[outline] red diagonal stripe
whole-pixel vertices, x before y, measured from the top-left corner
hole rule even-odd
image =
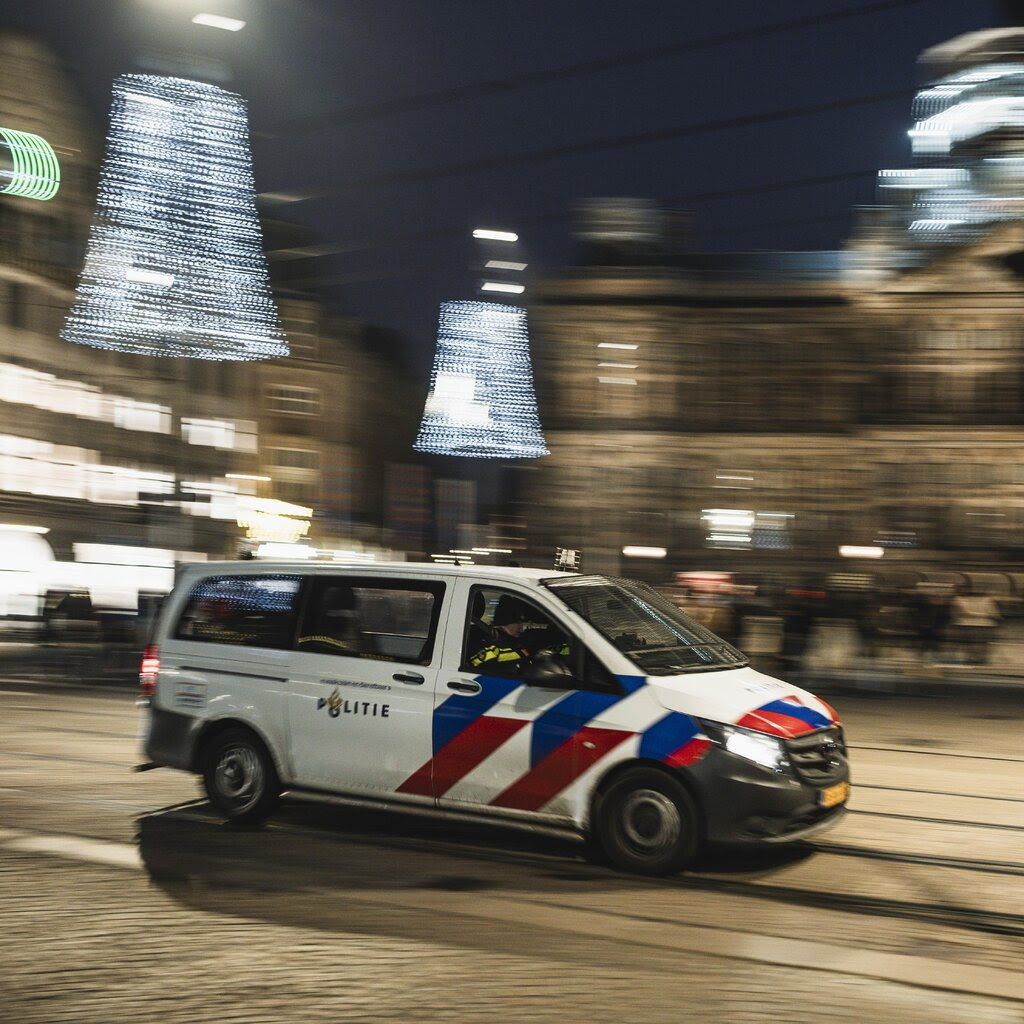
[[[527,724],[529,720],[481,716],[456,736],[434,756],[398,787],[398,792],[437,797],[443,796],[452,786],[476,767],[508,739]]]
[[[557,747],[540,761],[528,772],[491,801],[490,805],[525,810],[538,810],[556,796],[602,757],[626,739],[636,735],[631,731],[584,727]]]
[[[736,723],[739,726],[786,738],[791,738],[805,733],[814,731],[815,727],[797,718],[779,712],[760,710],[747,714]]]
[[[711,740],[695,737],[689,740],[678,749],[663,759],[663,763],[673,767],[680,767],[690,765],[699,760],[711,745]]]

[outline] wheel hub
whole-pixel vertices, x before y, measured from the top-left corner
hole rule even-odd
[[[654,855],[678,844],[682,833],[682,823],[677,806],[668,796],[655,790],[643,789],[629,794],[623,803],[621,813],[621,825],[624,839],[639,854]]]
[[[232,747],[224,750],[219,759],[215,773],[215,782],[219,792],[239,810],[244,809],[258,799],[263,783],[263,769],[259,758],[252,749],[244,747]]]

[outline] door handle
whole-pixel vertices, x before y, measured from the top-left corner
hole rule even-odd
[[[414,685],[419,685],[424,682],[424,678],[422,675],[414,673],[395,673],[392,678],[396,681]]]
[[[449,689],[463,693],[470,694],[475,694],[480,693],[482,688],[480,684],[476,682],[466,681],[451,681],[446,685]]]

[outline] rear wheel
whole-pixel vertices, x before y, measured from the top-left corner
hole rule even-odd
[[[203,780],[208,799],[228,820],[248,823],[262,821],[275,809],[280,792],[280,783],[272,760],[264,745],[253,733],[241,728],[230,728],[215,735],[205,746]]]
[[[649,875],[667,875],[680,870],[693,860],[699,847],[699,817],[696,805],[682,783],[662,772],[639,768],[626,773],[612,783],[601,799],[597,808],[595,830],[602,849],[615,866],[631,872]]]

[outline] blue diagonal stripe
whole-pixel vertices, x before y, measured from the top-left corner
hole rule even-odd
[[[619,675],[617,678],[625,690],[626,694],[628,695],[636,692],[646,684],[646,676],[631,676]]]
[[[521,686],[519,680],[479,675],[476,680],[482,687],[480,694],[470,695],[455,694],[436,708],[433,717],[433,751],[435,755],[448,743],[489,709]]]
[[[568,694],[538,716],[533,725],[531,737],[530,763],[532,767],[573,735],[590,720],[624,698],[619,694],[603,694],[590,691],[575,691]]]
[[[639,749],[639,757],[662,761],[676,751],[699,732],[699,726],[690,716],[675,712],[669,712],[644,732]]]

